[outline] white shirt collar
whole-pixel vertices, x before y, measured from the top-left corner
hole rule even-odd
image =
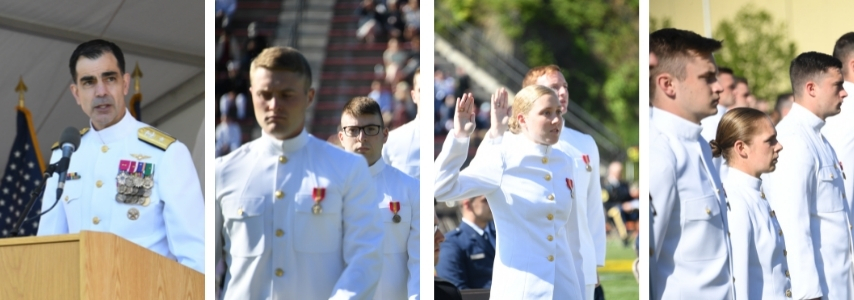
[[[123,118],[119,122],[101,130],[95,130],[95,128],[92,124],[90,118],[90,127],[99,137],[104,144],[108,144],[128,137],[128,133],[137,131],[137,122],[126,108]]]
[[[283,140],[279,140],[268,134],[263,132],[260,141],[270,152],[277,155],[293,153],[297,151],[306,145],[308,141],[308,134],[303,128],[302,131],[294,138]]]
[[[383,159],[379,158],[373,165],[369,166],[370,174],[371,172],[372,177],[374,177],[385,169],[386,165]]]
[[[691,122],[664,110],[652,107],[654,117],[650,120],[655,124],[659,131],[673,135],[680,139],[694,141],[699,139],[703,127],[697,124]]]
[[[508,130],[505,135],[506,141],[502,141],[501,144],[509,143],[509,145],[515,145],[511,148],[515,151],[518,149],[520,153],[524,153],[528,154],[530,150],[530,154],[540,156],[548,156],[551,150],[554,145],[545,145],[534,142],[524,135],[524,133],[520,132],[516,135]],[[564,129],[561,129],[563,133]]]
[[[793,120],[796,120],[813,129],[817,135],[819,134],[821,129],[826,123],[813,113],[804,107],[797,103],[793,103],[792,107],[787,117],[794,116]]]
[[[462,222],[468,225],[472,228],[477,232],[479,236],[483,236],[485,231],[474,223],[464,218],[462,218]]]
[[[754,191],[760,191],[762,180],[746,173],[736,168],[730,167],[726,175],[727,177],[727,183],[741,186],[749,188]]]

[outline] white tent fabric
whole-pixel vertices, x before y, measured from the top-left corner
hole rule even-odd
[[[96,38],[101,38],[118,44],[125,54],[126,72],[132,72],[135,64],[139,64],[144,76],[141,80],[141,90],[143,94],[142,113],[143,121],[156,126],[167,122],[180,124],[189,130],[174,132],[164,129],[193,150],[196,138],[196,126],[203,121],[203,112],[191,112],[186,110],[203,108],[204,86],[204,1],[192,0],[156,0],[134,1],[95,0],[59,1],[35,0],[0,0],[0,100],[0,167],[5,167],[9,151],[15,135],[15,107],[19,99],[15,89],[21,76],[29,90],[25,95],[27,108],[31,111],[43,158],[47,162],[50,157],[50,148],[66,126],[89,127],[88,118],[76,103],[68,88],[72,81],[68,66],[70,55],[78,44]],[[134,92],[132,81],[126,103]]]

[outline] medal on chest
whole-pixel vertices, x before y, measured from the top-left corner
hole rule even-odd
[[[401,219],[400,215],[398,213],[400,209],[400,202],[398,201],[392,201],[388,204],[390,209],[393,214],[392,221],[395,223],[400,223]]]
[[[841,161],[837,163],[839,163],[840,170],[842,174],[843,178],[843,180],[847,180],[844,170],[843,166]]]
[[[592,170],[592,168],[590,164],[590,160],[589,155],[584,154],[583,156],[582,154],[582,158],[586,166],[586,170],[587,172],[591,172]]]
[[[566,184],[571,193],[572,200],[573,199],[575,199],[575,194],[574,183],[572,179],[566,178]]]
[[[116,177],[116,182],[117,190],[116,201],[125,204],[133,204],[147,206],[150,204],[150,197],[153,186],[153,182],[154,164],[142,162],[126,160],[121,160],[119,166],[119,171]]]
[[[313,196],[314,204],[312,207],[312,213],[314,214],[318,214],[322,213],[322,208],[320,204],[324,199],[325,197],[325,188],[321,188],[317,187],[313,189]]]

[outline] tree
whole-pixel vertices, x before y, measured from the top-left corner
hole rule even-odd
[[[748,79],[752,93],[761,99],[772,99],[781,93],[791,91],[788,69],[791,61],[796,55],[796,47],[794,42],[788,40],[785,33],[786,23],[775,23],[770,14],[766,11],[748,5],[741,8],[733,19],[722,20],[718,25],[713,34],[715,38],[723,41],[723,48],[714,55],[718,65],[731,68],[737,76],[741,76]]]

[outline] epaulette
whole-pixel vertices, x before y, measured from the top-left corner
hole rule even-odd
[[[81,137],[86,134],[89,130],[90,128],[88,127],[86,127],[82,129],[81,128],[80,133]],[[58,149],[60,145],[59,146],[59,141],[56,141],[51,147],[51,149],[52,151]]]
[[[173,137],[153,127],[143,127],[138,130],[138,136],[139,140],[149,144],[155,147],[165,151],[170,145],[177,140]]]

